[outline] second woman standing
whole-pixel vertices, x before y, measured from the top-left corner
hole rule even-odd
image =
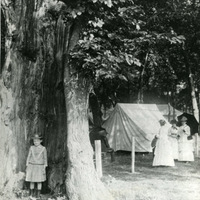
[[[176,120],[171,120],[171,125],[172,125],[169,130],[169,139],[171,143],[173,153],[173,157],[176,161],[178,158],[178,127],[176,126],[177,122]]]

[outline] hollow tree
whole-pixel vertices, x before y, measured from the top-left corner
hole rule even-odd
[[[87,118],[88,96],[90,87],[90,83],[81,72],[76,72],[76,67],[69,64],[69,53],[74,47],[78,41],[82,25],[81,21],[67,15],[74,15],[75,6],[78,6],[78,1],[61,1],[29,0],[25,1],[17,0],[2,0],[1,2],[3,15],[5,20],[6,31],[5,62],[2,68],[0,76],[0,131],[1,136],[0,145],[0,156],[3,164],[0,167],[0,185],[1,191],[13,190],[15,178],[19,172],[24,172],[27,152],[30,145],[29,140],[34,133],[41,133],[44,137],[44,143],[48,151],[50,166],[50,171],[49,182],[52,187],[61,187],[64,183],[69,200],[108,199],[113,199],[97,176],[93,163],[93,153],[89,142],[88,123]]]
[[[1,157],[3,164],[0,171],[1,175],[1,179],[0,183],[1,187],[6,186],[12,187],[13,180],[11,178],[14,174],[25,170],[25,160],[27,155],[27,151],[30,145],[29,142],[33,133],[42,133],[44,137],[44,142],[47,147],[49,153],[50,171],[52,170],[51,178],[56,170],[58,175],[60,172],[60,161],[65,160],[66,155],[63,155],[64,145],[63,139],[66,134],[66,109],[62,109],[65,105],[64,96],[64,88],[59,86],[62,78],[60,67],[60,58],[55,56],[59,50],[61,43],[60,39],[62,30],[54,28],[59,27],[59,22],[55,24],[55,21],[51,20],[51,25],[45,28],[37,18],[32,15],[39,10],[39,5],[42,6],[42,2],[28,1],[24,2],[20,1],[2,1],[2,19],[5,26],[5,38],[6,42],[5,51],[5,57],[2,57],[0,94],[1,96],[1,119],[0,123],[1,129]]]

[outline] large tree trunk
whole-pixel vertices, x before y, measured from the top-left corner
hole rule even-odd
[[[15,12],[10,1],[2,0],[2,6],[3,14],[5,18],[5,24],[7,28],[6,41],[6,53],[4,66],[2,66],[0,81],[0,95],[1,100],[0,115],[1,116],[0,123],[1,137],[0,144],[1,148],[0,153],[1,163],[3,163],[0,168],[0,184],[1,190],[3,187],[11,190],[15,183],[14,183],[13,179],[17,173],[25,171],[25,163],[30,135],[34,121],[36,117],[37,109],[35,103],[38,99],[36,98],[35,81],[34,77],[35,77],[37,69],[37,63],[29,62],[18,50],[18,45],[23,42],[22,36],[23,32],[18,38],[18,41],[15,40],[14,34],[20,23],[20,16],[17,15],[20,10],[21,6],[20,2],[18,2]],[[40,66],[41,71],[44,69]],[[38,83],[40,83],[40,79],[38,79]]]
[[[5,25],[7,29],[6,40],[6,53],[4,66],[1,66],[0,87],[0,133],[1,137],[0,144],[0,156],[2,164],[0,167],[0,188],[13,190],[14,184],[13,177],[20,172],[25,172],[25,164],[31,137],[34,133],[38,133],[44,136],[44,144],[47,148],[49,165],[49,184],[53,190],[59,191],[64,183],[64,171],[66,171],[66,147],[63,138],[66,138],[66,117],[65,100],[64,95],[62,61],[63,43],[65,36],[62,29],[63,25],[60,21],[53,20],[51,15],[47,15],[45,19],[49,23],[47,27],[43,27],[43,19],[39,19],[35,17],[34,13],[38,12],[43,7],[42,0],[36,2],[33,0],[22,2],[18,0],[12,2],[8,0],[3,0],[2,5],[3,15],[5,19]]]
[[[89,136],[88,109],[90,86],[90,81],[84,78],[84,73],[81,73],[78,67],[71,64],[69,64],[68,53],[74,48],[77,43],[79,39],[79,34],[81,30],[81,21],[76,21],[68,27],[70,28],[71,35],[67,34],[68,36],[65,49],[66,55],[64,61],[65,65],[64,84],[65,94],[65,98],[67,114],[67,139],[68,161],[68,166],[66,174],[66,187],[67,195],[70,200],[86,200],[90,199],[95,200],[112,200],[113,198],[98,177],[94,166],[93,157],[93,152],[92,147],[90,143]]]
[[[87,111],[88,107],[88,96],[89,92],[88,87],[87,80],[79,76],[71,76],[70,81],[66,80],[65,83],[65,93],[67,112],[67,120],[68,136],[67,140],[68,154],[68,167],[66,176],[66,183],[68,198],[71,200],[86,200],[90,199],[95,200],[109,200],[113,199],[103,184],[98,177],[94,167],[93,158],[93,151],[91,145],[89,141],[89,132]],[[65,78],[70,76],[67,68]]]

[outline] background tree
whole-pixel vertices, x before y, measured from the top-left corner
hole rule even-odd
[[[143,101],[141,97],[144,96],[144,102],[148,103],[153,102],[159,103],[168,101],[163,92],[173,94],[173,98],[169,98],[172,104],[177,106],[180,110],[184,107],[188,107],[191,112],[196,111],[196,116],[198,115],[197,98],[198,79],[199,70],[198,63],[199,57],[198,52],[198,41],[199,23],[197,23],[199,19],[199,4],[186,1],[179,2],[173,1],[167,1],[163,2],[154,0],[156,1],[134,1],[134,6],[139,7],[141,15],[137,15],[137,20],[133,20],[136,25],[135,27],[129,26],[125,33],[130,32],[133,37],[128,39],[129,43],[127,41],[128,46],[126,46],[131,55],[139,60],[140,66],[138,70],[140,73],[140,82],[138,78],[134,85],[139,91],[143,90],[143,95],[138,92],[140,101]],[[149,52],[149,56],[147,64],[144,71],[144,62],[148,52]],[[190,91],[191,98],[188,99],[188,92],[184,93],[184,88],[188,88],[187,91]],[[133,54],[133,47],[137,47],[137,53]],[[127,11],[125,16],[131,18],[131,16]],[[123,88],[124,89],[128,86],[125,84]],[[152,100],[148,97],[154,96]],[[135,94],[137,90],[134,88]],[[121,93],[117,92],[118,96]],[[157,95],[157,100],[154,99]],[[133,103],[135,98],[133,98]]]
[[[110,102],[116,103],[117,102],[159,102],[164,95],[162,91],[168,91],[175,90],[177,82],[177,75],[170,60],[170,51],[173,49],[179,50],[185,41],[185,37],[180,34],[176,34],[170,26],[164,27],[166,23],[164,20],[163,10],[164,6],[155,4],[155,1],[151,2],[146,6],[145,1],[140,2],[136,1],[122,1],[118,4],[114,1],[115,5],[113,10],[108,12],[106,9],[100,15],[101,20],[92,21],[85,29],[84,36],[72,54],[72,61],[76,63],[82,63],[90,75],[94,77],[94,83],[100,103],[105,105]],[[155,96],[152,91],[156,91],[157,101],[149,99],[149,96]],[[158,16],[158,11],[162,13],[163,16]],[[179,69],[181,72],[182,65]]]

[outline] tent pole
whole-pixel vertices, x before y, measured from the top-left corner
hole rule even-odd
[[[135,139],[136,138],[132,137],[132,155],[131,153],[132,157],[132,173],[136,172],[135,171]]]
[[[170,103],[168,101],[168,122],[170,122],[171,118],[171,114]]]
[[[176,101],[175,88],[173,91],[173,96],[172,94],[173,98],[173,121],[176,117],[176,110],[175,109],[176,105]]]
[[[170,96],[171,94],[168,87],[167,89],[167,97],[168,111],[168,121],[169,123],[171,119],[171,115],[170,104]]]
[[[101,140],[95,140],[95,152],[96,166],[96,170],[99,177],[100,179],[102,176],[102,164],[101,149]]]

